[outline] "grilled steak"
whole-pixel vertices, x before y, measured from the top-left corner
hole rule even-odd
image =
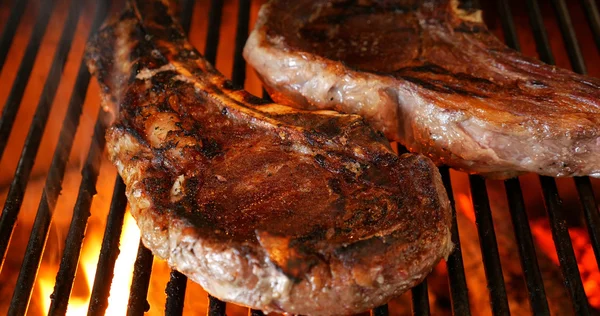
[[[411,154],[395,155],[383,135],[374,132],[361,117],[328,111],[308,112],[266,102],[234,87],[191,46],[170,15],[168,6],[160,0],[131,0],[126,11],[108,22],[88,46],[86,54],[89,68],[101,85],[106,105],[118,104],[117,119],[107,132],[108,154],[125,183],[132,214],[140,228],[143,242],[153,253],[221,299],[268,311],[283,311],[298,314],[344,314],[364,311],[383,303],[423,280],[435,264],[451,252],[449,202],[436,167],[427,157]]]
[[[446,164],[458,169],[497,178],[512,177],[524,172],[532,172],[552,176],[600,176],[600,80],[583,76],[545,64],[509,49],[490,33],[482,21],[481,12],[464,6],[457,0],[306,0],[294,1],[272,0],[261,9],[258,21],[245,47],[244,56],[260,75],[273,99],[283,104],[309,109],[331,109],[343,112],[360,114],[389,138],[403,143],[409,150],[426,154],[440,164]]]

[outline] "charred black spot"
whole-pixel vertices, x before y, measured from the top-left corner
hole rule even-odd
[[[442,86],[442,87],[437,86],[426,81],[422,79],[410,76],[402,76],[402,78],[408,81],[418,85],[429,90],[442,93],[452,93],[452,91]]]
[[[221,113],[222,115],[226,115],[228,114],[228,110],[225,106],[224,108],[222,108]]]
[[[262,105],[270,103],[266,100],[258,97],[248,93],[244,95],[244,101],[253,105]]]
[[[232,81],[228,80],[225,80],[223,83],[222,88],[226,90],[234,90],[234,86]]]
[[[331,178],[330,180],[329,178],[328,184],[329,188],[335,193],[341,195],[342,193],[341,181],[339,179],[335,178]]]
[[[331,118],[333,119],[328,119],[322,124],[318,126],[318,130],[323,133],[328,137],[332,137],[340,134],[341,132],[340,126],[339,122],[335,119]]]
[[[530,80],[528,83],[532,86],[536,88],[548,88],[548,87],[544,82],[536,80]]]
[[[200,151],[204,156],[210,159],[211,159],[221,154],[221,147],[217,142],[215,139],[208,139],[204,138],[206,139],[202,139],[202,147]]]
[[[151,193],[159,195],[164,193],[169,192],[170,185],[169,180],[168,178],[160,177],[147,177],[142,180],[142,181],[147,191]]]
[[[151,81],[154,89],[155,86],[156,88],[157,89],[162,89],[166,88],[166,86],[170,84],[170,80],[179,74],[175,71],[171,70],[168,71],[163,71],[156,73],[153,77],[152,75]]]
[[[437,92],[441,93],[450,94],[457,94],[465,96],[483,98],[487,98],[488,96],[483,94],[472,91],[466,90],[456,85],[451,85],[447,82],[440,80],[426,80],[419,78],[408,76],[402,75],[401,78],[418,85],[426,89]]]
[[[316,154],[314,158],[318,165],[322,167],[324,167],[326,166],[325,159],[326,159],[323,155],[319,154]]]
[[[305,138],[309,144],[309,145],[314,146],[315,146],[316,142],[316,138],[318,137],[317,133],[313,130],[304,130],[303,133],[305,137]]]
[[[424,73],[443,74],[447,75],[451,74],[451,72],[440,66],[432,63],[425,63],[419,66],[403,67],[396,70],[397,73],[410,72]]]

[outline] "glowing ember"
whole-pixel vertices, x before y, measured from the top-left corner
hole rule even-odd
[[[109,304],[105,314],[108,315],[118,315],[125,314],[127,306],[135,259],[140,236],[140,232],[130,214],[126,213],[123,230],[120,239],[120,254],[116,260],[113,281],[111,285],[110,295],[108,300]],[[85,245],[82,250],[81,256],[80,267],[84,274],[86,284],[88,291],[87,297],[83,297],[71,295],[66,316],[86,315],[88,308],[92,286],[94,281],[101,244],[101,239],[102,233],[99,231],[87,231],[88,236]],[[41,270],[37,280],[44,315],[48,311],[51,303],[50,296],[53,291],[55,273],[49,273]]]
[[[589,237],[585,229],[574,227],[568,229],[572,242],[583,284],[585,292],[588,298],[590,305],[596,308],[600,308],[600,273],[597,267],[595,257],[591,246]],[[560,265],[554,244],[549,223],[545,221],[531,221],[531,227],[532,233],[539,247],[555,264]]]

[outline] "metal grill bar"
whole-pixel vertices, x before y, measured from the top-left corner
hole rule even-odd
[[[537,49],[539,55],[539,59],[547,63],[551,64],[555,64],[554,57],[548,49],[550,46],[547,34],[543,22],[543,18],[537,0],[526,0],[527,7],[527,11],[529,18]]]
[[[16,0],[13,4],[10,15],[7,20],[4,29],[0,38],[0,71],[2,70],[5,62],[17,29],[21,18],[24,12],[26,7],[27,1],[23,0]]]
[[[426,315],[426,316],[430,315],[430,312],[428,295],[427,278],[424,281],[415,287],[411,290],[412,294],[412,303],[413,315]]]
[[[389,313],[388,306],[387,304],[378,307],[372,310],[371,313],[372,316],[387,316]]]
[[[54,6],[55,0],[45,0],[39,10],[38,17],[31,36],[20,65],[9,95],[2,112],[0,119],[0,159],[3,157],[4,151],[12,129],[26,86],[32,71],[37,54],[51,15]],[[4,235],[6,230],[0,218],[0,253],[3,257],[5,250],[2,246],[5,239],[8,240]],[[12,224],[8,230],[9,234],[12,230]]]
[[[600,268],[600,230],[598,229],[600,226],[600,216],[590,180],[588,177],[576,177],[575,182],[583,208],[586,221],[587,228],[598,267]]]
[[[529,296],[529,300],[532,308],[539,315],[550,315],[550,313],[540,269],[537,260],[535,248],[523,199],[520,183],[518,178],[505,180],[505,187],[509,203],[509,208],[510,212],[521,263]]]
[[[237,21],[238,21],[236,32],[235,45],[233,65],[232,80],[233,85],[237,87],[243,87],[246,76],[246,62],[242,54],[245,43],[248,36],[250,8],[250,0],[239,0],[239,5]]]
[[[177,271],[173,270],[170,275],[170,279],[165,290],[167,297],[165,308],[165,315],[182,315],[183,313],[185,294],[187,286],[187,277]]]
[[[450,201],[452,214],[451,240],[454,245],[454,250],[449,256],[446,262],[450,286],[450,290],[453,315],[471,315],[470,310],[470,306],[466,281],[461,247],[460,242],[458,226],[456,216],[456,211],[451,182],[449,168],[447,167],[440,167],[439,169],[443,183]]]
[[[584,291],[577,263],[567,227],[566,221],[560,209],[562,202],[559,196],[555,181],[553,178],[541,176],[540,179],[541,182],[553,237],[563,275],[565,285],[573,303],[574,310],[577,315],[590,315],[590,312],[586,295]]]
[[[598,49],[600,50],[600,16],[595,0],[582,0],[583,8],[584,6],[584,11],[588,20],[588,24],[589,24],[592,31],[594,40]]]
[[[551,0],[552,4],[556,12],[559,26],[565,42],[566,48],[571,64],[573,70],[578,73],[587,73],[586,67],[582,55],[569,14],[566,4],[564,0]]]
[[[94,128],[94,133],[86,161],[82,171],[82,178],[70,225],[65,242],[65,250],[62,257],[60,267],[56,279],[51,308],[50,310],[58,313],[62,311],[66,312],[67,303],[75,276],[85,232],[88,220],[91,214],[91,208],[93,197],[96,193],[96,186],[105,143],[105,139],[106,123],[108,120],[106,113],[100,108],[97,121]],[[38,232],[47,236],[50,223],[50,217],[44,227],[36,229],[34,225],[34,232]],[[41,257],[41,249],[35,252],[39,252]]]
[[[485,273],[487,281],[492,311],[494,315],[510,315],[504,280],[493,223],[485,181],[481,176],[469,176],[469,177],[471,188],[473,205],[475,212],[476,221]]]
[[[208,31],[206,41],[204,56],[207,61],[213,65],[215,65],[216,61],[217,50],[219,42],[219,34],[221,23],[222,10],[223,4],[223,0],[211,0],[210,10],[209,14]]]
[[[208,310],[207,314],[210,316],[222,316],[226,315],[226,303],[221,301],[214,297],[210,295],[208,295],[209,303]]]
[[[147,301],[147,296],[152,269],[153,257],[151,251],[146,248],[140,240],[139,244],[137,256],[134,266],[134,271],[131,288],[130,289],[130,295],[128,305],[127,316],[143,316],[144,312],[148,311],[150,307]]]
[[[264,316],[264,313],[262,311],[258,310],[251,309],[249,312],[249,316]]]
[[[125,185],[121,177],[117,176],[115,182],[109,213],[107,217],[105,229],[93,285],[90,298],[90,303],[88,309],[88,316],[98,316],[103,315],[108,305],[108,300],[112,279],[114,275],[114,269],[116,260],[119,254],[119,240],[122,230],[127,203],[125,192]]]

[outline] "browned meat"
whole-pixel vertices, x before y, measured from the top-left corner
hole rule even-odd
[[[600,176],[600,80],[583,76],[539,62],[509,49],[490,33],[482,21],[480,11],[462,7],[458,0],[306,0],[294,1],[272,0],[261,9],[257,24],[248,41],[244,52],[246,59],[259,73],[273,98],[280,103],[310,109],[332,109],[342,112],[360,114],[390,139],[399,141],[412,151],[426,154],[440,164],[446,164],[458,169],[497,178],[512,177],[524,172],[532,172],[552,176]]]
[[[363,311],[383,303],[421,281],[438,261],[447,256],[451,250],[449,202],[434,164],[424,156],[411,154],[395,155],[384,137],[376,133],[358,116],[326,111],[306,112],[275,104],[268,104],[242,90],[237,90],[189,44],[162,1],[137,0],[129,2],[129,8],[106,25],[87,47],[88,66],[100,82],[106,102],[119,104],[117,120],[107,133],[108,154],[125,183],[132,214],[141,230],[143,243],[158,256],[221,299],[268,311],[284,311],[296,314],[345,314]]]

